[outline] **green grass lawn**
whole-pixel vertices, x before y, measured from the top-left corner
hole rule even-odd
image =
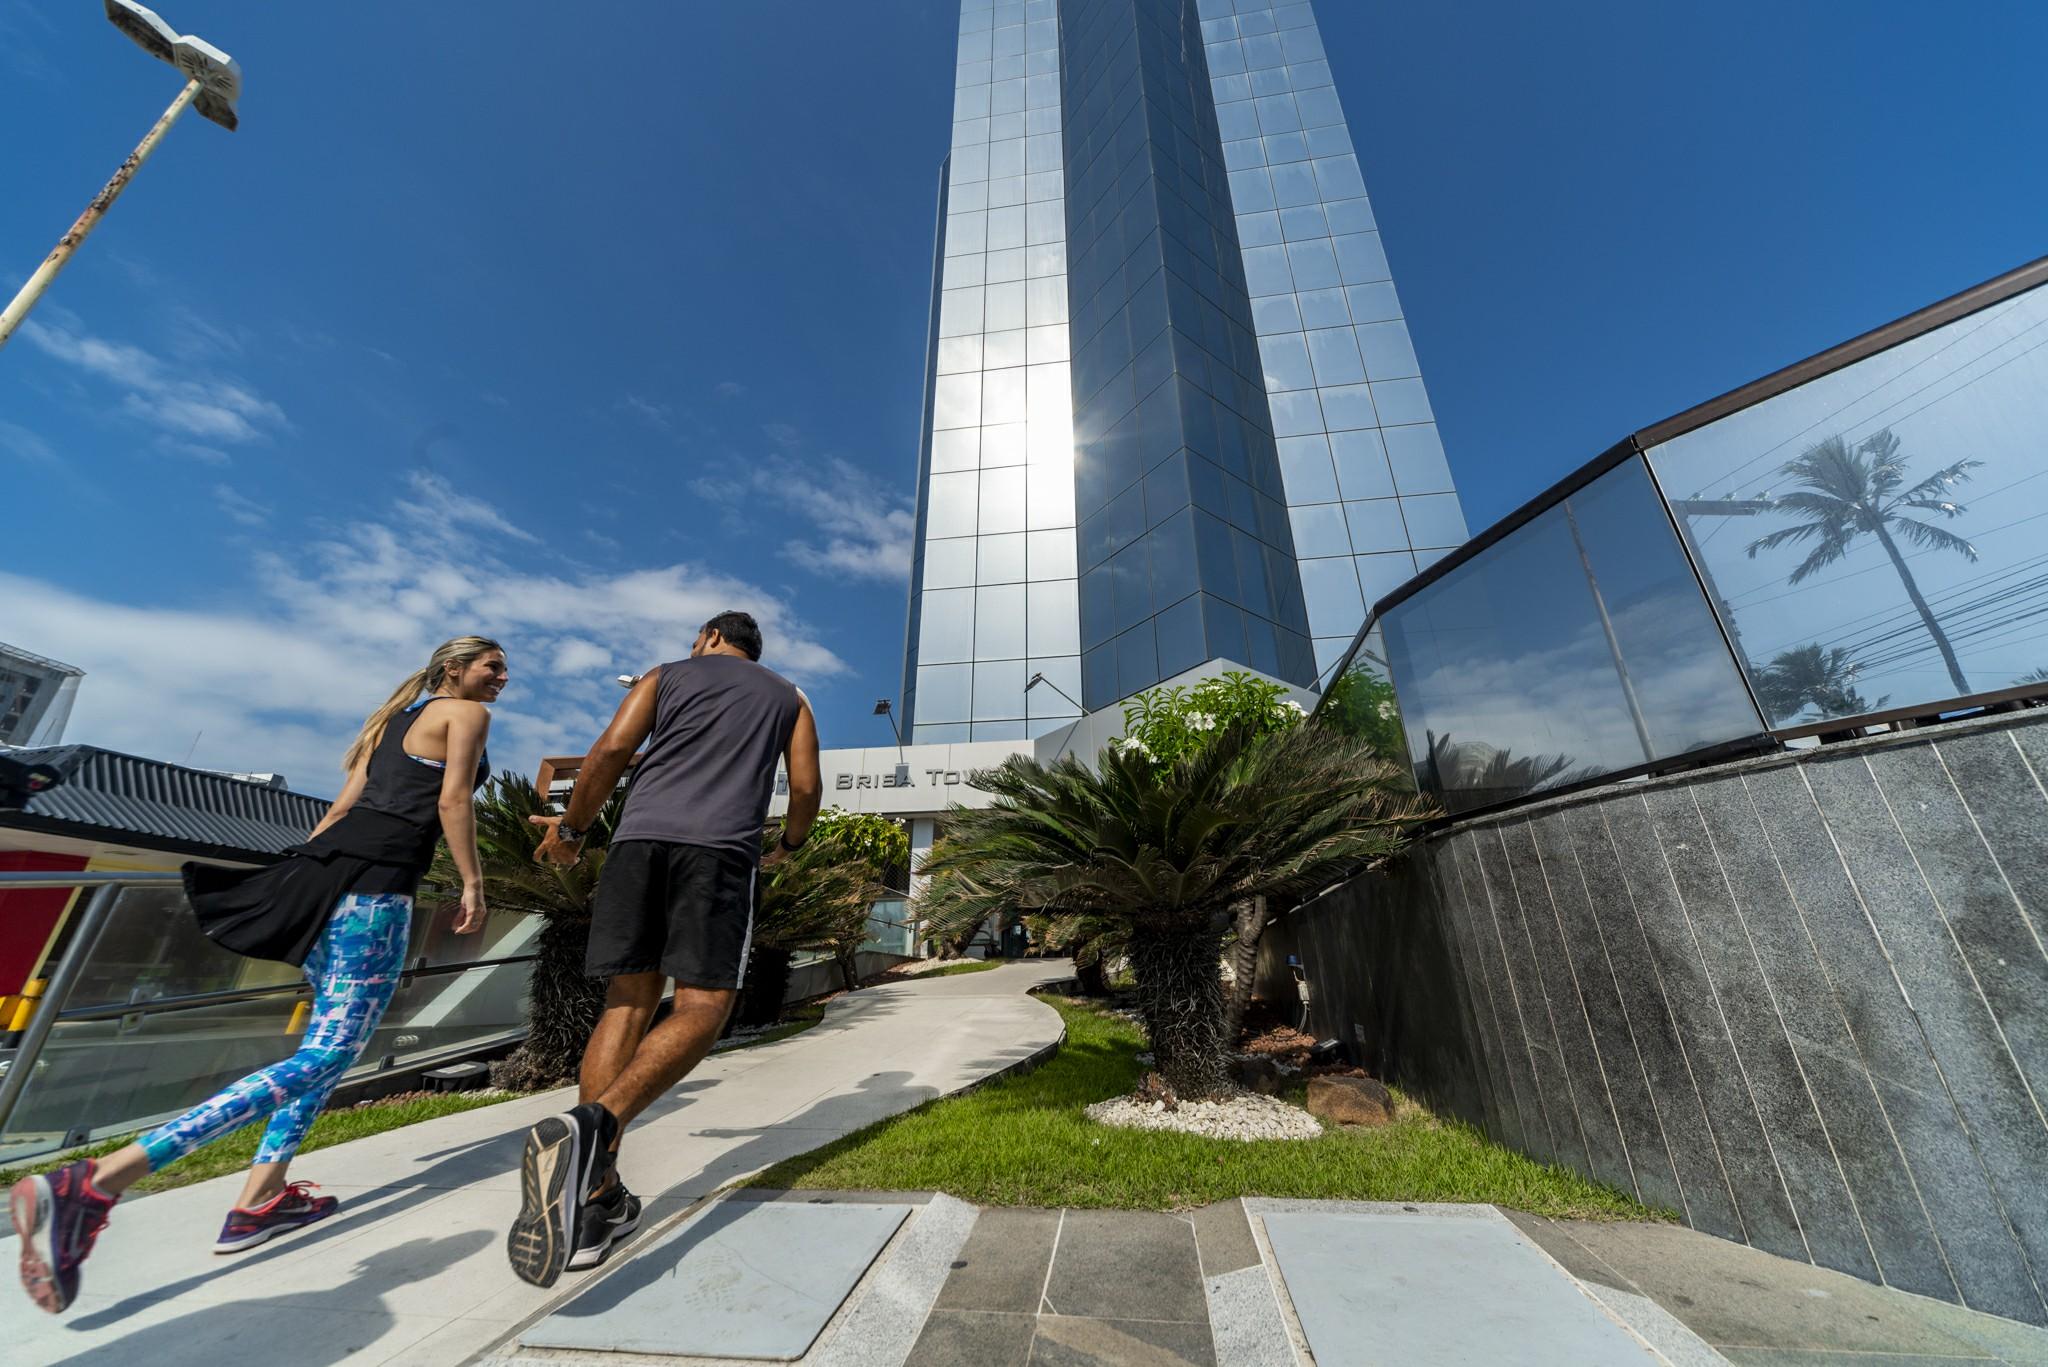
[[[988,959],[986,960],[966,960],[916,974],[904,975],[904,979],[917,981],[987,971],[1001,966],[1002,960]]]
[[[796,1007],[787,1011],[781,1020],[771,1028],[736,1044],[725,1045],[715,1051],[721,1054],[789,1038],[813,1027],[822,1021],[825,1009],[821,1003]]]
[[[464,1092],[425,1096],[412,1096],[368,1103],[322,1114],[315,1121],[300,1151],[301,1155],[336,1144],[512,1099],[520,1094]],[[131,1196],[170,1189],[245,1169],[252,1163],[264,1127],[253,1124],[195,1152],[140,1180],[128,1191]],[[81,1156],[99,1156],[116,1151],[134,1140],[133,1135],[107,1140],[51,1160],[0,1170],[0,1184],[10,1185],[21,1177],[52,1170]]]
[[[1466,1123],[1444,1120],[1405,1100],[1395,1124],[1371,1130],[1330,1130],[1313,1140],[1243,1142],[1101,1126],[1082,1116],[1084,1105],[1130,1091],[1143,1070],[1134,1057],[1145,1047],[1141,1032],[1129,1022],[1083,1005],[1046,997],[1066,1020],[1067,1041],[1043,1066],[958,1097],[939,1100],[772,1167],[748,1184],[768,1188],[939,1190],[976,1204],[1181,1209],[1239,1196],[1492,1203],[1551,1216],[1585,1218],[1665,1218],[1615,1190],[1493,1144]]]

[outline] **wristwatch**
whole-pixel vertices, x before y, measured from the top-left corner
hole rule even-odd
[[[786,830],[779,834],[777,844],[779,849],[785,852],[793,853],[798,851],[803,847],[802,843],[793,844],[788,841]]]
[[[558,840],[564,843],[581,843],[587,835],[587,829],[580,829],[572,826],[564,819],[557,825],[556,834]]]

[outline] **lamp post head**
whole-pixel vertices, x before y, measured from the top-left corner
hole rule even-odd
[[[153,57],[177,68],[189,80],[199,82],[200,89],[192,105],[201,116],[232,131],[239,124],[234,105],[243,89],[240,66],[222,50],[194,36],[177,34],[157,13],[132,0],[105,0],[105,11],[110,21]]]
[[[891,714],[892,706],[892,700],[884,698],[876,701],[873,711],[873,715],[881,715],[886,716]]]
[[[1044,675],[1040,672],[1032,675],[1025,686],[1025,691],[1029,691],[1045,681]]]

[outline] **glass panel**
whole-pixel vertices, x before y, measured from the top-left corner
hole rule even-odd
[[[979,560],[977,582],[984,585],[1022,582],[1026,578],[1025,537],[1023,533],[977,537]],[[928,564],[927,585],[931,584]]]
[[[1316,710],[1318,720],[1349,735],[1365,738],[1379,755],[1407,767],[1409,760],[1400,707],[1387,663],[1383,631],[1375,624],[1336,677],[1324,690],[1323,700]]]
[[[0,1158],[15,1158],[134,1129],[177,1113],[246,1074],[279,1061],[298,1045],[289,1027],[306,991],[281,991],[247,1001],[171,1010],[151,1004],[196,993],[253,988],[304,986],[297,969],[232,955],[201,936],[176,888],[123,890],[72,994],[70,1008],[132,1004],[134,1011],[112,1019],[58,1022],[0,1142]],[[527,966],[520,963],[402,981],[380,1028],[348,1078],[459,1046],[501,1039],[523,1028]],[[480,935],[453,936],[448,911],[424,905],[414,910],[407,964],[433,966],[530,953],[540,920],[507,910],[494,912]]]
[[[976,589],[975,658],[980,661],[1011,659],[1021,660],[1026,654],[1026,590],[1023,584]],[[1022,715],[1020,711],[1001,715]],[[1021,677],[1016,684],[1021,691]]]
[[[2042,287],[2004,301],[1651,449],[1648,454],[1774,725],[1790,725],[1885,707],[1905,707],[2000,689],[2037,678],[2048,663],[2048,584],[2039,571],[2048,482],[2040,479],[2048,435],[2048,288]]]
[[[1610,472],[1392,608],[1381,621],[1419,784],[1453,814],[1755,735],[1762,727],[1641,461],[1632,461]]]
[[[916,714],[918,718],[934,723],[968,721],[971,705],[971,684],[972,666],[965,664],[935,666],[919,666],[917,673],[917,690]]]
[[[973,655],[974,615],[974,589],[927,590],[922,596],[918,658],[921,663],[949,663],[971,660]],[[917,705],[921,716],[924,702],[921,692]]]
[[[927,589],[970,587],[974,584],[976,571],[976,537],[963,537],[928,542],[925,549],[923,569],[923,585]]]
[[[1028,588],[1028,619],[1027,648],[1031,655],[1078,655],[1080,648],[1078,599],[1076,581],[1067,579],[1032,583]]]
[[[929,479],[926,518],[927,537],[933,539],[975,535],[977,492],[980,476],[972,471],[961,473],[935,474]]]

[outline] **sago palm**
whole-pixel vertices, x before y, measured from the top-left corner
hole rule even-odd
[[[585,977],[584,968],[592,905],[611,835],[623,807],[623,792],[612,796],[590,829],[581,861],[573,867],[534,864],[533,855],[543,833],[528,818],[548,814],[545,801],[529,778],[507,771],[492,778],[476,802],[476,838],[487,904],[494,910],[510,910],[541,916],[527,1001],[528,1035],[521,1047],[492,1071],[494,1082],[523,1089],[554,1085],[575,1079],[584,1047],[602,1009],[605,983]],[[443,844],[422,887],[423,895],[458,897],[462,882]]]
[[[1209,1096],[1225,1088],[1229,1053],[1219,963],[1232,907],[1253,898],[1294,896],[1318,890],[1402,846],[1409,827],[1431,813],[1396,769],[1359,740],[1307,724],[1279,734],[1259,735],[1250,726],[1231,726],[1206,747],[1162,768],[1133,751],[1104,750],[1093,769],[1071,757],[1048,765],[1020,755],[976,777],[992,805],[951,814],[948,837],[927,862],[926,917],[942,926],[980,918],[998,909],[1090,920],[1121,939],[1135,975],[1139,1006],[1161,1075],[1181,1096]]]
[[[1929,522],[1905,515],[1912,510],[1951,520],[1967,511],[1948,494],[1983,462],[1968,459],[1955,462],[1908,486],[1906,461],[1899,456],[1899,439],[1888,429],[1880,429],[1852,449],[1840,435],[1812,446],[1780,469],[1799,486],[1772,499],[1776,508],[1803,517],[1803,521],[1757,539],[1747,547],[1749,558],[1784,545],[1815,544],[1787,579],[1794,586],[1843,559],[1861,536],[1873,536],[1884,550],[1939,653],[1958,695],[1970,691],[1952,645],[1922,594],[1897,544],[1901,538],[1923,549],[1949,551],[1975,562],[1978,553],[1969,541]]]

